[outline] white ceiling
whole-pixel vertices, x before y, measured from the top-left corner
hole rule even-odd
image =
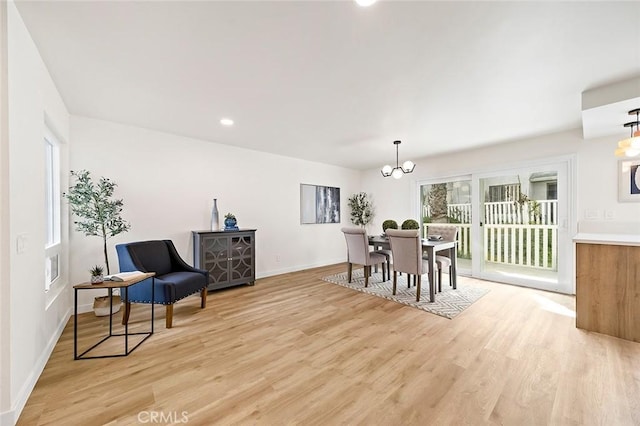
[[[393,141],[400,138],[400,161],[581,127],[581,92],[640,74],[640,2],[468,2],[380,1],[367,9],[347,1],[222,1],[200,2],[17,1],[18,8],[70,112],[74,114],[145,127],[219,143],[354,168],[377,167],[395,160]],[[232,117],[237,124],[230,128],[219,125],[222,117]],[[625,112],[621,112],[620,123],[629,120]]]

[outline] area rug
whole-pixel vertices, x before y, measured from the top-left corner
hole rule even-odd
[[[364,288],[363,269],[353,270],[352,282],[348,284],[346,272],[324,277],[324,281],[390,300],[432,313],[446,318],[451,319],[478,300],[490,290],[461,283],[462,279],[458,278],[457,289],[453,290],[449,285],[447,276],[443,275],[443,291],[436,294],[435,302],[431,303],[429,299],[429,287],[426,274],[423,278],[421,289],[421,300],[416,302],[416,287],[407,288],[406,274],[399,275],[397,285],[397,295],[392,295],[393,284],[392,279],[383,282],[381,273],[373,273],[369,280],[369,286]]]

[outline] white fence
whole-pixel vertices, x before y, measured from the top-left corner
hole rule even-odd
[[[484,203],[484,220],[483,224],[484,258],[486,262],[523,266],[552,270],[557,270],[557,240],[558,230],[557,200],[538,200],[526,202],[521,205],[513,202],[498,202]],[[448,225],[458,227],[458,257],[471,258],[471,240],[470,236],[471,204],[452,204],[447,207],[449,217],[462,222]],[[425,205],[424,213],[429,217],[429,208]],[[426,237],[429,223],[425,225],[424,232]],[[438,222],[439,226],[446,225]]]

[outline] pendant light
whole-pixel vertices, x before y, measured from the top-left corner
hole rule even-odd
[[[638,108],[628,112],[629,115],[636,115],[636,120],[624,124],[624,127],[630,127],[631,131],[631,134],[629,138],[619,141],[617,149],[615,151],[615,155],[619,157],[635,157],[640,155],[640,108]],[[635,126],[635,132],[633,131]]]
[[[408,160],[403,163],[401,167],[399,164],[398,155],[398,148],[401,141],[397,140],[392,143],[396,146],[396,167],[392,168],[390,165],[386,165],[382,168],[381,172],[384,177],[392,176],[396,179],[400,179],[404,175],[413,172],[415,165],[412,161]]]

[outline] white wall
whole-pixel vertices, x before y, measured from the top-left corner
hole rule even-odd
[[[71,121],[71,135],[74,142],[70,160],[72,170],[88,169],[96,179],[104,175],[119,184],[115,196],[124,200],[123,217],[131,223],[131,230],[109,240],[108,249],[113,273],[118,271],[115,244],[150,239],[172,239],[179,252],[188,263],[193,264],[193,248],[191,230],[210,230],[210,216],[214,198],[218,198],[218,207],[221,217],[228,212],[235,213],[240,228],[256,228],[256,270],[258,278],[290,271],[345,261],[345,243],[340,228],[348,224],[349,216],[346,199],[360,188],[360,172],[348,169],[233,147],[110,122],[74,116]],[[341,187],[341,224],[300,225],[300,183]],[[74,282],[87,281],[89,268],[103,259],[100,238],[71,231],[71,275]],[[93,294],[82,292],[82,310],[90,309]]]
[[[3,179],[8,178],[7,192],[2,194],[3,206],[8,199],[9,236],[2,234],[3,243],[8,244],[7,260],[10,271],[2,271],[9,281],[9,286],[4,286],[0,303],[3,313],[9,320],[9,371],[3,370],[1,389],[9,394],[9,407],[3,406],[2,424],[13,424],[35,384],[70,314],[70,293],[66,284],[68,266],[63,263],[63,274],[54,297],[44,292],[45,238],[44,152],[45,117],[61,139],[68,140],[68,113],[14,4],[10,1],[7,5],[8,119],[8,173],[3,173]],[[25,244],[22,253],[16,250],[18,237],[24,238]],[[63,146],[61,152],[63,163],[67,162],[67,147]],[[7,343],[4,332],[2,346]]]

